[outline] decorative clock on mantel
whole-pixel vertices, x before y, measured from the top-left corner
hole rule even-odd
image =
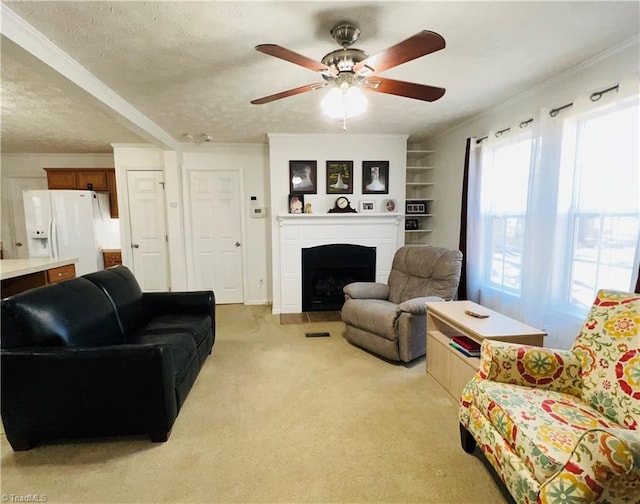
[[[340,196],[335,200],[334,207],[329,210],[328,213],[357,213],[357,211],[351,207],[349,200],[344,196]]]

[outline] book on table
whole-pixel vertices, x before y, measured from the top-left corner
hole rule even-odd
[[[464,349],[470,352],[480,352],[481,344],[466,336],[462,335],[456,335],[451,337],[451,340]]]
[[[454,341],[453,340],[449,342],[450,346],[458,351],[464,355],[468,357],[479,357],[481,353],[480,349],[476,350],[468,350],[458,344]]]

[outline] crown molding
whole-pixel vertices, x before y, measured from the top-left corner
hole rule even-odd
[[[530,88],[499,103],[499,104],[489,107],[454,125],[432,135],[427,140],[427,144],[452,133],[476,121],[489,111],[498,108],[505,108],[526,98],[552,85],[600,63],[620,52],[636,46],[640,49],[640,35],[635,35],[580,62],[573,66],[566,69]],[[623,80],[624,76],[618,76],[618,78]]]

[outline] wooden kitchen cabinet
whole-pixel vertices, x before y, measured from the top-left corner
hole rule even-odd
[[[76,276],[75,263],[78,259],[66,260],[53,259],[45,258],[32,258],[28,259],[15,259],[3,260],[2,267],[0,274],[1,283],[0,288],[3,298],[35,288],[73,278]]]
[[[121,265],[122,263],[121,251],[117,249],[103,249],[102,254],[103,252],[104,269],[114,266]]]
[[[91,186],[90,190],[99,191],[105,191],[109,190],[107,174],[107,170],[79,170],[77,173],[77,189],[89,190],[90,185]]]
[[[44,168],[47,174],[48,188],[52,190],[64,189],[89,190],[89,185],[91,185],[91,190],[109,192],[109,197],[111,218],[119,218],[118,210],[115,169],[111,168],[99,169]]]
[[[115,170],[106,170],[107,184],[109,192],[109,197],[111,213],[112,218],[119,218],[118,207],[118,201],[116,183]]]
[[[58,189],[77,189],[77,171],[69,169],[45,169],[47,176],[48,188],[53,190]]]
[[[47,284],[59,282],[68,279],[75,278],[75,264],[70,264],[50,269],[46,271],[47,277]]]

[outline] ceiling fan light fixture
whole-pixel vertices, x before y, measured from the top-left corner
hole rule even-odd
[[[366,112],[368,104],[367,100],[362,90],[356,85],[345,88],[334,86],[326,95],[321,103],[322,109],[325,115],[334,120],[342,120],[358,116]]]

